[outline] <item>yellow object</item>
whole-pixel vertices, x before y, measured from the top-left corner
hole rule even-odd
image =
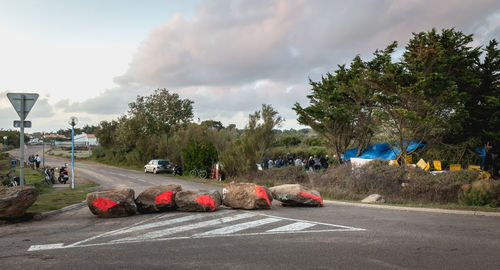
[[[441,171],[442,169],[441,165],[441,161],[437,160],[435,160],[433,161],[433,165],[435,169],[436,170]]]
[[[398,165],[398,164],[397,160],[389,160],[389,165]]]
[[[450,167],[450,171],[460,170],[461,169],[461,165],[459,164],[451,164],[449,165]]]
[[[481,170],[479,165],[469,165],[468,169],[473,170]]]
[[[405,163],[407,164],[411,164],[412,162],[412,155],[408,155],[406,156],[405,157]]]
[[[427,164],[426,163],[423,159],[421,159],[417,162],[417,166],[421,168],[421,169],[425,169]]]
[[[431,163],[427,162],[425,167],[424,170],[426,170],[426,171],[430,169],[430,164]]]

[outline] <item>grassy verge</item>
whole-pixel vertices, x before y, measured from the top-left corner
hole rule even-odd
[[[89,188],[98,185],[94,183],[79,186],[75,186],[75,189],[66,188],[56,189],[51,188],[47,189],[40,193],[38,200],[28,209],[28,212],[35,213],[50,211],[60,209],[67,206],[74,204],[79,203],[85,200],[86,196],[89,192]],[[45,184],[41,184],[47,187],[49,186]]]
[[[85,199],[90,187],[98,186],[97,184],[85,179],[78,179],[75,189],[70,189],[69,187],[55,188],[51,185],[41,182],[44,174],[39,171],[28,168],[24,168],[24,176],[27,185],[32,185],[36,187],[40,194],[37,200],[27,211],[29,213],[37,213],[55,210],[74,204],[82,202]],[[19,176],[19,170],[16,170],[16,175]]]
[[[183,176],[175,176],[175,177],[171,174],[160,174],[167,177],[171,177],[176,178],[187,181],[201,183],[213,186],[222,187],[226,185],[232,181],[227,179],[223,181],[218,181],[214,179],[202,179],[198,177],[193,177],[189,175],[184,174]]]
[[[48,150],[46,154],[60,157],[67,158],[71,158],[72,154],[72,152],[67,150],[58,149],[54,149],[52,150]],[[90,158],[90,152],[86,150],[75,150],[75,158],[78,159],[86,159]]]

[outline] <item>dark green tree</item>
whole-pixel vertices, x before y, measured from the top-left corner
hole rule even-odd
[[[359,148],[358,155],[369,145],[375,130],[373,122],[373,100],[372,102],[373,89],[367,81],[368,76],[372,71],[376,71],[378,67],[377,62],[379,57],[383,57],[386,55],[379,55],[376,59],[367,63],[362,61],[360,57],[356,56],[353,60],[349,68],[342,64],[335,72],[335,74],[328,73],[318,82],[309,81],[312,87],[312,94],[308,95],[310,105],[304,108],[298,103],[295,104],[294,109],[298,115],[298,122],[309,126],[314,130],[324,136],[328,141],[340,163],[341,161],[341,155],[346,151],[349,146],[354,145]]]
[[[398,157],[402,163],[407,153],[407,148],[411,140],[432,142],[434,140],[439,140],[449,130],[458,128],[456,125],[466,112],[463,101],[464,92],[470,91],[477,83],[474,64],[480,54],[478,48],[468,47],[473,38],[451,28],[438,33],[434,29],[428,32],[414,33],[412,38],[407,45],[401,61],[394,63],[388,58],[385,64],[385,69],[383,73],[373,73],[370,79],[376,89],[375,98],[378,107],[377,115],[380,125],[395,148],[400,149]]]

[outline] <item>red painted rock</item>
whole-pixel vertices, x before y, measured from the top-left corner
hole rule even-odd
[[[298,184],[287,184],[270,188],[273,194],[273,198],[281,202],[283,206],[323,206],[323,202],[321,196],[319,192],[308,188]]]
[[[233,183],[226,186],[223,190],[223,204],[229,207],[237,209],[270,209],[272,204],[273,197],[269,189],[265,187],[251,183]]]
[[[90,210],[93,214],[103,218],[118,217],[134,215],[136,213],[137,207],[134,200],[134,190],[127,188],[122,188],[120,189],[114,189],[89,193],[86,198],[88,206]]]
[[[39,193],[34,186],[15,186],[17,187],[3,188],[0,189],[0,218],[17,218],[23,216],[27,209],[37,200]]]
[[[221,204],[221,194],[217,191],[193,190],[183,191],[177,192],[175,198],[175,202],[178,207],[178,210],[182,211],[193,212],[212,212],[217,210]]]
[[[136,199],[135,202],[137,206],[138,211],[142,213],[161,212],[176,209],[175,198],[176,193],[182,190],[181,185],[159,185],[161,186],[156,186],[145,189]]]

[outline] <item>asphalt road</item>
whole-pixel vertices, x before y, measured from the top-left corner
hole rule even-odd
[[[369,208],[326,203],[323,208],[285,208],[275,204],[271,210],[261,211],[247,211],[223,209],[214,213],[189,213],[175,212],[159,214],[139,215],[125,218],[105,219],[95,218],[86,207],[52,216],[43,220],[0,226],[0,269],[7,269],[500,269],[500,217],[430,213]],[[184,189],[213,187],[183,182],[173,178],[91,164],[77,166],[77,172],[107,186],[128,185],[138,189],[161,183],[181,183]]]

